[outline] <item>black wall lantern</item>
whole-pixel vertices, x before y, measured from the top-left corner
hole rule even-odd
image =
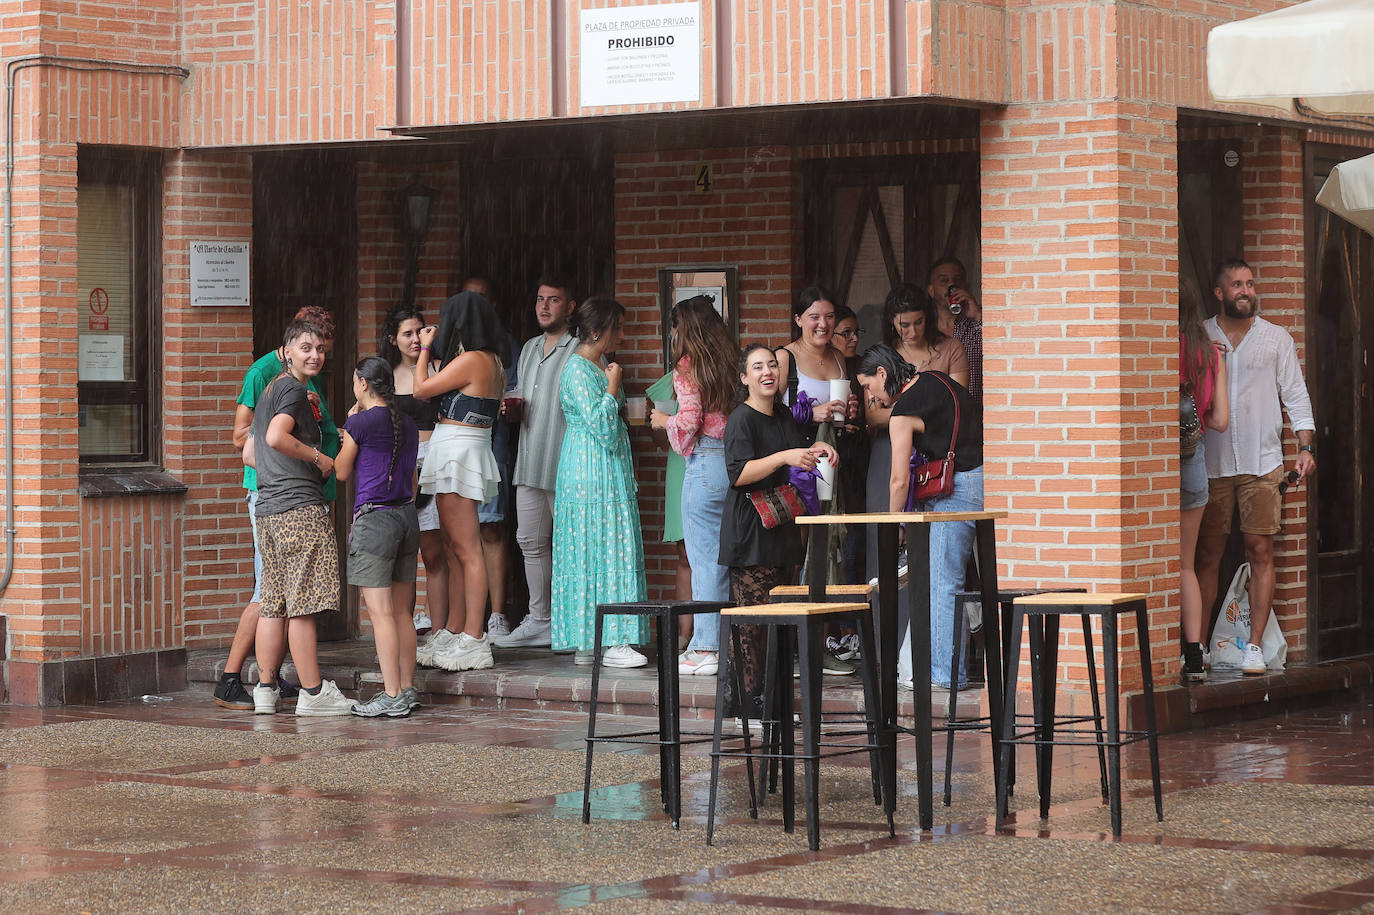
[[[419,251],[428,232],[433,204],[439,195],[437,191],[420,183],[420,176],[416,174],[409,185],[401,189],[397,195],[398,225],[405,244],[405,269],[401,304],[413,305],[415,301]]]

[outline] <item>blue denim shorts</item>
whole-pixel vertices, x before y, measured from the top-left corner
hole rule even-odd
[[[1203,443],[1200,441],[1193,456],[1181,460],[1181,487],[1180,510],[1188,510],[1202,508],[1208,503],[1209,488]]]

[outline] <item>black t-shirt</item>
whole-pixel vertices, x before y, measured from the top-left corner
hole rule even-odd
[[[942,372],[920,372],[911,386],[900,394],[892,409],[892,415],[918,417],[924,421],[925,431],[916,433],[914,441],[917,450],[931,460],[943,459],[948,452],[955,413],[954,400],[949,393],[951,387],[959,400],[960,420],[955,450],[955,470],[961,472],[976,469],[982,465],[982,416],[967,390]]]
[[[760,481],[741,487],[731,486],[727,494],[722,520],[721,541],[718,561],[721,565],[737,567],[786,567],[799,565],[805,557],[800,532],[794,523],[785,524],[767,531],[746,493],[776,487],[788,481],[788,467],[784,466]],[[784,407],[778,406],[771,416],[759,412],[747,404],[742,404],[729,415],[725,431],[724,447],[728,479],[736,481],[748,462],[786,450],[805,446],[802,432]]]

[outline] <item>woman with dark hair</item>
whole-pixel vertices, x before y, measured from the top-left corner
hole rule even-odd
[[[671,448],[685,458],[686,466],[681,496],[685,541],[692,574],[692,599],[702,601],[729,601],[728,569],[718,562],[722,515],[729,484],[726,472],[723,437],[728,413],[733,407],[736,392],[738,349],[709,297],[697,296],[677,303],[671,311],[674,392],[680,409],[671,417],[655,409],[649,420],[654,429],[666,429]],[[681,674],[710,676],[718,672],[719,614],[697,616],[691,640],[678,660]]]
[[[1180,513],[1181,541],[1180,617],[1184,659],[1182,675],[1185,682],[1206,680],[1203,658],[1204,625],[1202,599],[1195,568],[1195,555],[1201,522],[1209,497],[1209,489],[1202,432],[1209,428],[1224,432],[1229,424],[1229,401],[1224,343],[1212,341],[1203,325],[1204,316],[1198,296],[1186,285],[1180,297],[1180,390],[1181,412],[1196,422],[1197,430],[1191,441],[1182,441]],[[1191,443],[1192,453],[1186,453]]]
[[[836,412],[843,412],[852,418],[854,412],[849,401],[832,399],[830,381],[846,378],[843,355],[832,343],[833,333],[836,324],[834,298],[826,289],[811,285],[802,291],[792,309],[794,328],[792,341],[776,351],[784,404],[791,408],[795,421],[801,425],[807,441],[814,441],[821,428],[828,425]]]
[[[490,641],[485,631],[486,571],[480,538],[477,508],[497,493],[500,473],[491,448],[492,428],[499,413],[506,378],[499,354],[505,344],[505,332],[487,300],[473,291],[449,297],[441,306],[439,327],[427,326],[420,332],[421,351],[414,370],[413,395],[435,401],[439,417],[420,476],[421,490],[435,495],[450,575],[448,620],[444,629],[435,632],[432,660],[435,665],[451,671],[489,668],[493,664]],[[441,366],[436,374],[429,375],[431,356]]]
[[[795,522],[766,529],[748,494],[787,484],[791,466],[813,471],[823,454],[838,465],[838,456],[832,446],[821,441],[808,445],[801,429],[778,402],[780,372],[775,354],[763,344],[746,347],[739,362],[738,377],[747,392],[746,400],[731,412],[726,425],[724,443],[727,477],[730,482],[720,532],[719,563],[729,568],[731,600],[738,605],[768,604],[772,587],[793,582],[805,555],[801,533]],[[747,627],[742,638],[742,656],[729,661],[739,666],[746,694],[742,697],[732,696],[726,707],[735,715],[745,706],[751,719],[760,719],[764,638],[762,627]]]
[[[384,323],[379,344],[379,354],[391,367],[395,381],[395,406],[415,422],[419,437],[417,466],[422,465],[438,418],[433,402],[414,396],[414,370],[421,352],[420,334],[425,325],[423,315],[417,306],[401,305],[392,309]],[[445,630],[448,618],[449,597],[448,593],[449,581],[447,559],[439,527],[438,509],[433,494],[417,493],[416,506],[420,535],[419,551],[426,570],[425,608],[432,634],[416,656],[427,666],[432,666],[432,644],[436,634]]]
[[[413,614],[419,529],[414,500],[414,475],[419,436],[414,421],[397,407],[390,363],[380,356],[368,356],[356,365],[352,384],[356,401],[344,425],[341,450],[334,467],[340,481],[357,472],[354,514],[349,539],[347,575],[350,584],[359,588],[372,624],[384,687],[367,702],[353,705],[352,713],[361,717],[407,717],[420,702],[413,684],[416,650]]]
[[[616,362],[602,363],[623,338],[624,306],[608,296],[593,296],[578,305],[568,321],[568,329],[579,341],[559,380],[559,401],[566,423],[555,486],[551,596],[553,649],[575,649],[575,664],[593,663],[595,606],[600,603],[642,601],[647,593],[641,525],[627,429],[620,417],[623,368]],[[633,647],[647,641],[647,625],[640,617],[607,617],[603,635],[603,667],[629,668],[643,666],[648,660]]]
[[[969,381],[968,357],[959,341],[939,330],[937,309],[934,301],[925,291],[909,282],[894,286],[884,301],[883,322],[884,342],[903,360],[919,372],[941,371],[966,389]],[[887,482],[893,470],[891,440],[886,433],[890,410],[868,401],[865,414],[871,442],[868,466],[866,502],[869,511],[886,511],[889,499]],[[869,526],[867,544],[869,577],[876,575],[876,528]]]
[[[917,371],[891,347],[882,343],[869,349],[860,359],[857,378],[872,406],[890,412],[891,470],[889,476],[889,503],[882,510],[899,511],[907,509],[911,459],[915,451],[929,460],[943,459],[953,447],[955,467],[953,491],[947,496],[914,503],[916,511],[979,511],[983,509],[982,420],[966,388],[943,372]],[[929,559],[930,579],[931,685],[947,689],[952,682],[964,687],[966,652],[960,652],[960,670],[951,671],[955,592],[962,589],[966,565],[972,554],[975,525],[971,522],[941,522],[931,526]],[[899,656],[899,680],[909,688],[912,681],[909,628]]]

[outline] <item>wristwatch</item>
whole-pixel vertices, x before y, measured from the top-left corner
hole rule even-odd
[[[1299,452],[1306,452],[1313,455],[1315,458],[1315,446],[1308,444],[1303,444],[1299,446]]]

